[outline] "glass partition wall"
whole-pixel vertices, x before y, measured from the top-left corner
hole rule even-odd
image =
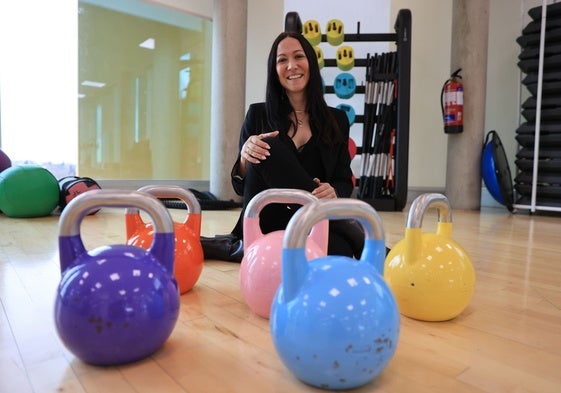
[[[78,20],[79,53],[78,64],[78,156],[77,171],[79,175],[118,182],[152,180],[208,181],[210,161],[210,93],[212,26],[210,21],[179,12],[169,10],[138,1],[97,1],[79,1]]]

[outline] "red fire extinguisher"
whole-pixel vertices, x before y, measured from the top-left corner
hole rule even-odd
[[[461,82],[460,68],[451,74],[450,78],[443,85],[441,93],[441,107],[444,124],[444,133],[461,133],[463,130],[463,85]]]

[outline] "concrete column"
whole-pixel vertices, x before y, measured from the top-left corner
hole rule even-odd
[[[210,163],[210,191],[220,199],[239,199],[233,190],[230,180],[230,172],[238,152],[238,142],[239,134],[245,113],[245,107],[247,20],[248,7],[247,0],[214,0],[213,27],[212,70],[211,95],[211,140]]]
[[[464,89],[464,115],[463,134],[448,134],[446,184],[446,195],[454,209],[473,210],[479,210],[481,203],[481,192],[482,184],[480,164],[485,131],[485,108],[488,40],[489,22],[489,0],[453,0],[452,23],[451,73],[460,67]]]

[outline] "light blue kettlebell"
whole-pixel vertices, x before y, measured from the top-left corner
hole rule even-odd
[[[400,316],[394,296],[383,279],[385,248],[384,232],[381,220],[374,208],[361,200],[340,198],[309,203],[298,210],[289,222],[283,239],[282,280],[273,302],[270,320],[271,333],[276,350],[286,367],[299,379],[306,383],[323,389],[338,390],[355,388],[374,380],[384,369],[394,355],[398,341],[400,324]],[[306,237],[315,223],[326,219],[356,219],[362,226],[365,233],[365,244],[360,260],[342,256],[329,256],[307,261],[304,249]]]
[[[62,212],[59,224],[59,245],[61,280],[56,293],[54,312],[55,325],[60,339],[73,354],[85,362],[97,365],[113,365],[136,361],[153,353],[167,340],[177,322],[180,304],[178,287],[173,275],[174,251],[175,244],[172,219],[164,205],[152,195],[135,191],[93,190],[75,197]],[[103,207],[135,207],[143,210],[152,218],[155,230],[154,239],[149,249],[123,244],[102,246],[89,251],[85,247],[80,235],[80,226],[84,217],[92,211]]]

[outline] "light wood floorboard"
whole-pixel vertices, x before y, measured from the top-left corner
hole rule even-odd
[[[0,214],[0,393],[99,392],[218,393],[247,392],[320,392],[296,380],[283,365],[276,353],[270,336],[268,322],[252,313],[245,303],[239,289],[239,264],[219,261],[206,261],[202,275],[194,289],[181,297],[180,316],[173,333],[162,348],[146,359],[127,365],[112,367],[97,367],[85,364],[65,349],[57,335],[53,318],[54,294],[60,278],[58,254],[58,216],[30,219],[12,219]],[[561,217],[552,215],[511,214],[505,209],[485,208],[480,211],[453,211],[454,239],[463,246],[471,257],[477,273],[476,289],[470,305],[460,316],[448,322],[421,322],[402,316],[400,337],[395,356],[377,379],[355,392],[534,392],[538,393],[561,392]],[[121,211],[104,209],[97,214],[84,219],[80,233],[88,249],[107,244],[124,243],[124,216]],[[237,218],[238,210],[203,211],[203,236],[229,232]],[[403,212],[381,212],[388,246],[392,246],[404,236],[407,209]],[[436,212],[428,211],[423,221],[424,231],[433,231],[436,225]],[[182,221],[185,210],[171,210],[173,217]]]

